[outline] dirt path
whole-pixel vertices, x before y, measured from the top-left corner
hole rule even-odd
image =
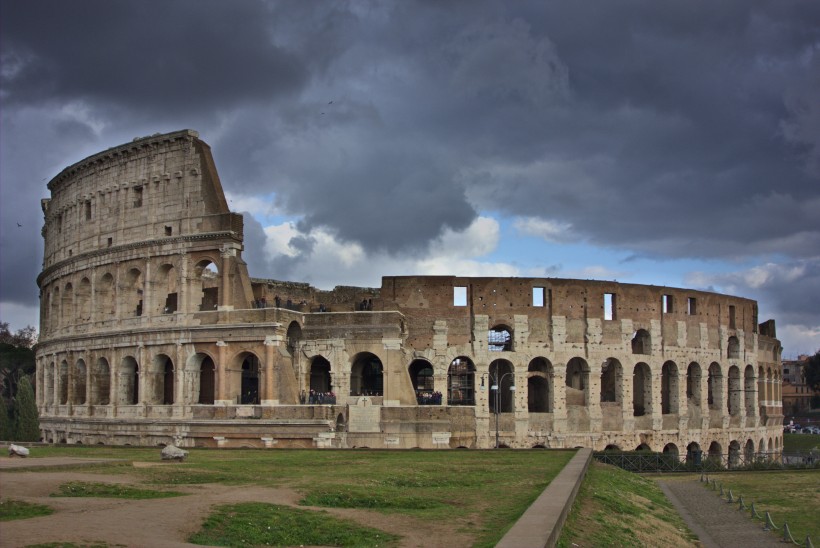
[[[754,548],[775,548],[784,546],[774,534],[762,530],[762,523],[751,519],[748,513],[739,511],[736,504],[729,504],[714,493],[706,488],[697,480],[673,480],[657,481],[661,488],[691,529],[698,536],[704,548],[733,548],[739,546]]]
[[[20,547],[30,544],[52,542],[72,542],[76,543],[105,542],[112,546],[171,548],[197,546],[185,542],[189,535],[196,531],[213,506],[220,504],[253,501],[292,506],[296,506],[300,495],[291,489],[247,486],[227,486],[215,484],[173,487],[191,495],[166,499],[133,500],[106,498],[49,497],[63,482],[82,481],[137,484],[137,479],[129,475],[106,475],[72,471],[62,471],[45,468],[9,473],[0,465],[0,497],[48,505],[56,510],[53,515],[29,519],[0,522],[0,547]],[[314,509],[402,536],[401,546],[406,548],[469,545],[472,539],[453,531],[453,523],[433,524],[404,516],[389,515],[363,510],[302,507],[306,509]],[[77,458],[60,464],[76,463]],[[27,464],[46,459],[31,459]]]

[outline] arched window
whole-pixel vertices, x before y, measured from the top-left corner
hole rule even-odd
[[[350,391],[350,396],[383,396],[383,365],[379,358],[373,354],[368,352],[364,352],[357,355],[354,360],[351,368]]]
[[[80,359],[75,364],[73,378],[73,399],[72,403],[76,405],[81,405],[86,403],[87,393],[86,395],[87,381],[86,382],[87,369],[84,360]]]
[[[66,360],[64,360],[60,363],[57,381],[58,385],[58,391],[59,395],[58,402],[61,405],[66,405],[68,402],[68,382],[69,378],[68,371],[68,364]]]
[[[132,268],[125,274],[124,289],[122,292],[123,317],[139,317],[143,315],[143,281],[142,272],[136,268]]]
[[[709,367],[707,384],[708,390],[708,404],[710,409],[718,411],[722,410],[723,404],[723,383],[720,365],[714,361]]]
[[[296,352],[303,337],[301,327],[299,323],[293,320],[288,327],[286,338],[287,338],[287,348],[291,356],[295,356]]]
[[[648,364],[641,362],[634,367],[633,374],[633,416],[643,416],[651,413],[652,397],[652,389],[651,372]]]
[[[741,406],[741,390],[740,372],[738,367],[733,365],[729,368],[728,377],[728,411],[730,416],[735,416],[740,414]]]
[[[748,439],[744,447],[744,456],[745,464],[748,465],[752,464],[754,460],[755,447],[754,443],[752,439]]]
[[[91,399],[91,405],[108,405],[110,402],[110,369],[108,361],[104,358],[99,358],[96,362],[92,374]]]
[[[50,322],[51,330],[56,331],[61,324],[60,311],[60,306],[61,300],[60,295],[60,291],[59,287],[55,287],[51,295],[51,305]]]
[[[61,315],[60,326],[68,326],[73,325],[73,314],[74,316],[73,302],[74,296],[72,283],[67,283],[62,294],[61,307]]]
[[[552,412],[553,406],[552,397],[553,391],[552,387],[553,379],[553,372],[551,363],[546,359],[541,356],[532,360],[528,366],[528,412],[533,413],[547,413]]]
[[[84,277],[80,282],[77,289],[77,314],[76,323],[87,323],[91,321],[91,284],[88,278]]]
[[[121,405],[135,405],[139,403],[139,367],[137,361],[131,356],[127,356],[122,359],[120,367],[119,384],[117,392],[119,401]]]
[[[427,404],[436,403],[433,398],[434,392],[434,371],[432,365],[427,360],[417,359],[410,364],[408,369],[412,385],[416,395],[417,404]],[[441,403],[439,399],[437,403]]]
[[[754,374],[754,369],[751,365],[747,365],[744,372],[744,400],[746,412],[746,415],[751,417],[755,416],[757,404],[756,399],[756,380]]]
[[[198,395],[197,403],[210,405],[214,404],[215,396],[215,365],[213,360],[210,356],[203,354],[197,354],[196,358],[201,360],[198,367],[199,378]]]
[[[322,356],[317,356],[312,359],[310,369],[309,388],[312,393],[321,394],[327,394],[332,392],[331,379],[331,366],[329,361]]]
[[[149,403],[169,405],[174,403],[174,364],[170,357],[164,354],[159,354],[154,357],[151,366],[151,374],[147,379],[154,386],[149,386],[146,390]]]
[[[586,361],[579,357],[574,357],[567,363],[566,372],[566,406],[585,406],[589,404],[589,375],[590,369]]]
[[[195,276],[191,283],[192,287],[192,295],[200,294],[198,311],[212,311],[218,309],[219,298],[220,275],[214,263],[208,259],[203,259],[196,264],[194,270]]]
[[[679,386],[677,365],[672,361],[667,361],[662,365],[661,390],[661,400],[662,414],[677,414],[679,411]]]
[[[687,447],[687,453],[686,460],[687,464],[696,465],[700,465],[701,457],[702,452],[700,446],[695,442],[691,442]]]
[[[701,381],[701,369],[699,364],[695,362],[689,364],[687,371],[687,398],[689,406],[697,407],[699,408],[701,404],[701,389],[700,385]]]
[[[495,413],[497,408],[499,413],[510,413],[514,411],[514,377],[512,364],[506,360],[499,359],[494,361],[490,364],[489,371],[489,376],[491,384],[488,394],[490,412]]]
[[[651,354],[651,337],[648,331],[644,329],[639,329],[634,333],[631,343],[633,354],[642,354],[646,355]]]
[[[727,351],[727,355],[728,359],[738,359],[740,356],[740,347],[738,338],[735,336],[730,336],[728,340]]]
[[[475,405],[475,367],[469,358],[462,356],[454,359],[451,363],[448,369],[448,405],[464,405],[471,406]]]
[[[499,325],[488,331],[488,351],[513,351],[513,339],[511,329],[505,325]]]
[[[99,319],[103,320],[109,320],[114,318],[116,314],[116,297],[114,294],[114,277],[109,273],[105,273],[99,279],[96,284],[95,289],[96,297],[95,302],[95,306],[99,314]]]
[[[178,307],[178,283],[176,271],[173,265],[169,264],[163,264],[157,271],[155,314],[171,314],[177,311]]]
[[[258,357],[251,353],[244,353],[240,355],[241,363],[241,380],[240,403],[244,405],[254,405],[259,404],[260,368],[260,361]]]
[[[614,358],[609,358],[602,363],[601,384],[601,389],[600,400],[603,404],[605,402],[612,403],[621,403],[623,394],[623,370],[620,362]]]
[[[728,464],[729,468],[736,468],[740,464],[740,460],[741,448],[740,443],[736,440],[732,440],[729,445]]]
[[[673,443],[669,443],[664,446],[664,447],[662,451],[663,453],[668,455],[672,455],[676,457],[679,455],[679,451],[677,446]]]

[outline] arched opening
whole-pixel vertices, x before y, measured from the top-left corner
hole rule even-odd
[[[702,452],[699,444],[695,442],[691,442],[687,447],[687,451],[686,460],[687,464],[698,466],[701,464],[701,458]]]
[[[548,413],[552,412],[553,406],[552,397],[553,391],[552,387],[553,377],[553,372],[551,363],[546,359],[541,356],[530,361],[528,368],[528,412],[533,413]]]
[[[259,404],[259,384],[260,361],[258,357],[251,353],[243,353],[240,357],[241,361],[241,368],[240,404],[247,405],[254,405]]]
[[[665,454],[674,456],[676,458],[678,457],[679,453],[678,447],[673,443],[669,443],[664,446],[664,447],[662,451],[664,455]]]
[[[752,417],[756,415],[756,409],[757,405],[756,398],[756,380],[754,374],[754,369],[751,365],[747,365],[744,371],[744,401],[747,416]]]
[[[689,406],[699,408],[701,404],[701,390],[700,386],[701,380],[701,369],[699,363],[693,362],[689,364],[687,371],[687,400]]]
[[[466,357],[462,356],[454,359],[451,363],[448,369],[448,405],[462,405],[471,406],[475,405],[475,367],[471,360]]]
[[[678,369],[676,364],[672,361],[667,361],[662,365],[661,388],[661,400],[662,414],[677,414],[679,411],[679,392]]]
[[[621,449],[618,445],[612,444],[608,444],[604,449],[604,451],[621,451]]]
[[[589,375],[590,369],[586,361],[579,357],[574,357],[567,363],[565,385],[566,383],[566,406],[585,406],[589,404]]]
[[[91,284],[89,278],[83,277],[80,282],[77,289],[77,314],[76,323],[87,323],[91,321]]]
[[[132,268],[125,274],[124,285],[122,295],[123,317],[138,317],[143,315],[143,279],[141,271],[136,268]]]
[[[43,401],[47,404],[54,404],[54,384],[55,376],[57,375],[55,362],[51,362],[44,370],[45,375],[44,378],[44,388],[45,392]]]
[[[139,401],[139,367],[137,361],[132,356],[126,356],[121,361],[119,377],[118,400],[121,405],[136,405]]]
[[[651,337],[648,331],[644,329],[639,329],[634,334],[631,342],[632,352],[634,354],[640,354],[647,355],[651,353]]]
[[[741,393],[740,372],[738,367],[733,365],[729,368],[728,375],[728,411],[730,416],[735,416],[740,413],[741,405]]]
[[[301,327],[299,323],[295,321],[293,321],[289,324],[286,336],[287,342],[287,348],[291,356],[295,356],[298,348],[303,337]]]
[[[714,441],[710,445],[708,451],[708,456],[712,459],[720,459],[722,455],[722,447],[718,442]]]
[[[652,450],[650,446],[646,443],[645,442],[640,444],[640,445],[636,447],[635,451],[642,451],[651,452]]]
[[[72,403],[76,405],[81,405],[86,403],[87,393],[86,394],[87,382],[87,369],[84,360],[80,359],[75,363],[73,378],[73,399]]]
[[[417,359],[412,361],[408,368],[412,386],[415,391],[417,403],[422,404],[430,404],[441,403],[441,400],[434,396],[434,371],[432,365],[426,360]]]
[[[52,293],[51,298],[51,303],[50,324],[53,331],[58,329],[61,324],[60,321],[60,304],[61,300],[59,287],[55,287]]]
[[[383,365],[379,358],[373,354],[368,352],[364,352],[357,355],[354,360],[351,370],[350,391],[350,396],[383,396]]]
[[[728,462],[729,468],[736,468],[740,463],[740,454],[741,450],[740,443],[736,440],[732,440],[729,445]]]
[[[748,465],[752,464],[754,458],[755,448],[754,443],[752,439],[748,439],[744,447],[744,456],[745,464]]]
[[[331,377],[331,366],[328,360],[321,356],[316,356],[311,360],[309,385],[310,395],[310,403],[335,403],[335,394],[333,393]]]
[[[740,346],[738,338],[735,336],[730,336],[728,340],[727,349],[727,359],[739,359],[740,355]]]
[[[220,275],[215,264],[210,259],[203,259],[196,264],[194,270],[195,277],[192,281],[192,294],[196,303],[196,295],[199,294],[199,298],[198,311],[212,311],[218,309],[219,298]]]
[[[174,364],[170,357],[164,354],[157,354],[152,361],[150,375],[147,380],[151,384],[146,387],[147,393],[147,403],[168,405],[174,403]]]
[[[488,394],[490,413],[510,413],[514,411],[514,376],[512,364],[508,360],[497,359],[492,362],[489,367],[489,376],[491,384]]]
[[[620,362],[614,358],[609,358],[602,363],[601,384],[601,391],[600,400],[603,404],[605,402],[612,403],[622,403],[623,370]]]
[[[68,382],[69,378],[68,373],[68,364],[66,360],[64,360],[60,363],[59,370],[58,380],[59,404],[64,405],[68,404]]]
[[[178,283],[176,270],[172,264],[164,264],[157,270],[156,293],[156,299],[155,314],[172,314],[178,310]]]
[[[108,405],[110,402],[110,367],[108,361],[104,358],[99,358],[96,362],[92,372],[91,399],[90,403],[93,405]]]
[[[109,273],[104,273],[98,280],[95,287],[96,298],[95,305],[99,315],[99,319],[104,321],[113,319],[116,315],[116,297],[114,294],[114,277]]]
[[[488,351],[513,351],[513,342],[512,331],[507,325],[498,325],[488,331]]]
[[[633,416],[637,417],[651,414],[652,396],[652,389],[651,372],[647,363],[640,362],[634,367],[633,374]]]
[[[774,453],[774,446],[772,438],[769,438],[768,443],[768,452],[772,453],[773,451]]]
[[[346,430],[346,422],[343,414],[339,413],[336,419],[336,424],[335,428],[336,432],[345,432]]]
[[[720,365],[714,362],[709,366],[707,383],[708,393],[707,393],[709,409],[712,410],[718,411],[722,410],[723,404],[722,398],[723,390],[723,385]]]
[[[200,404],[206,404],[210,405],[214,403],[215,397],[215,364],[211,357],[206,355],[202,360],[199,369],[199,383],[198,398],[197,402]]]
[[[73,316],[74,312],[73,307],[73,300],[74,296],[72,283],[67,283],[62,294],[60,311],[61,315],[60,326],[69,326],[73,324]]]

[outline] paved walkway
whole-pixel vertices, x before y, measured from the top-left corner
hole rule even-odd
[[[782,548],[787,545],[780,542],[777,536],[764,530],[762,521],[751,519],[748,511],[743,512],[739,511],[736,504],[730,504],[696,480],[658,481],[660,487],[690,528],[699,538],[704,548],[730,548],[741,547]]]

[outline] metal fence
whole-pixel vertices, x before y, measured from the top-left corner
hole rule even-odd
[[[616,466],[625,470],[633,472],[713,472],[735,470],[767,470],[820,468],[820,458],[815,454],[770,452],[747,454],[742,453],[712,454],[697,452],[680,455],[669,453],[657,453],[645,451],[628,452],[605,451],[593,453],[593,457],[600,462]]]

